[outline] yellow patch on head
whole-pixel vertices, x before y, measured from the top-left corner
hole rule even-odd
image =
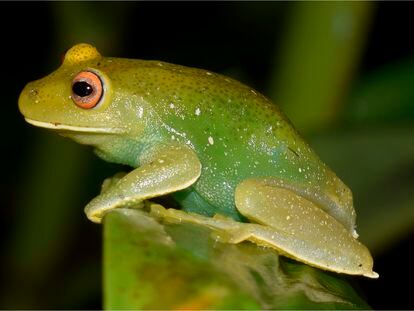
[[[64,63],[68,63],[72,64],[86,61],[101,57],[100,53],[99,53],[95,47],[89,44],[82,43],[74,46],[67,51],[64,58]]]

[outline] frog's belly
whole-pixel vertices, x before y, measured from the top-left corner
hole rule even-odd
[[[285,163],[284,159],[280,157],[270,157],[266,155],[258,153],[250,153],[247,157],[244,149],[235,153],[230,153],[226,156],[222,155],[204,153],[199,154],[202,165],[202,170],[201,175],[195,184],[188,188],[175,194],[174,196],[184,210],[195,212],[205,215],[212,216],[215,214],[220,214],[231,217],[237,220],[244,219],[236,208],[234,198],[235,189],[239,183],[248,178],[267,177],[271,177],[284,178],[279,174],[286,172],[280,168],[288,167],[289,163]]]
[[[243,221],[244,217],[237,211],[234,199],[234,195],[236,187],[245,177],[232,174],[227,170],[223,169],[214,173],[208,171],[208,167],[204,167],[204,170],[196,183],[188,188],[173,194],[174,199],[179,203],[183,210],[194,212],[211,217],[217,214],[225,215],[239,221]]]

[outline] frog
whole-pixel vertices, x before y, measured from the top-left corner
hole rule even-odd
[[[45,77],[27,84],[21,92],[18,102],[19,110],[29,124],[53,131],[78,143],[91,146],[97,155],[104,160],[130,166],[132,171],[118,174],[104,181],[101,193],[85,206],[85,214],[92,222],[100,223],[110,211],[143,208],[148,201],[168,196],[178,207],[165,208],[156,202],[151,205],[151,215],[167,222],[187,222],[210,228],[222,242],[235,243],[249,242],[275,250],[282,255],[315,267],[332,272],[376,278],[378,274],[373,271],[373,259],[367,247],[360,242],[356,230],[356,215],[351,191],[305,141],[276,104],[254,89],[232,78],[207,70],[168,63],[163,61],[108,57],[102,56],[94,46],[80,42],[66,51],[60,67]]]

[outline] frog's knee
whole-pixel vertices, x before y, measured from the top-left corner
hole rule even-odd
[[[268,206],[262,206],[264,205],[268,205],[267,202],[263,202],[269,197],[269,189],[264,185],[262,180],[257,178],[253,178],[244,180],[235,188],[235,204],[238,211],[244,216],[251,220],[255,219],[257,215],[256,211],[263,211],[263,207],[267,211],[269,210]]]
[[[252,203],[251,200],[252,196],[254,196],[258,189],[258,184],[257,180],[253,179],[246,179],[244,180],[238,184],[235,190],[235,202],[237,207],[246,205],[250,205]]]

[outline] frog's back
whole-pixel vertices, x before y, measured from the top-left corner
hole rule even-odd
[[[310,168],[300,166],[314,165],[325,167],[318,157],[300,137],[289,121],[276,105],[267,98],[251,88],[233,79],[209,71],[153,61],[148,61],[136,77],[141,85],[143,94],[155,109],[171,134],[171,138],[183,141],[192,145],[201,158],[203,163],[212,167],[220,164],[215,162],[225,163],[227,170],[230,166],[239,167],[238,171],[242,179],[252,175],[278,176],[282,174],[285,178],[289,169],[296,168],[290,174],[301,176]]]
[[[327,182],[327,171],[331,175],[330,171],[308,145],[304,142],[278,107],[267,98],[249,87],[233,79],[209,71],[154,61],[136,61],[133,72],[133,91],[141,94],[145,100],[149,102],[162,121],[165,139],[179,141],[190,145],[197,153],[203,166],[201,178],[194,187],[197,192],[212,205],[227,208],[234,207],[234,188],[243,180],[250,177],[275,177],[292,184],[303,184],[317,188],[325,187]]]

